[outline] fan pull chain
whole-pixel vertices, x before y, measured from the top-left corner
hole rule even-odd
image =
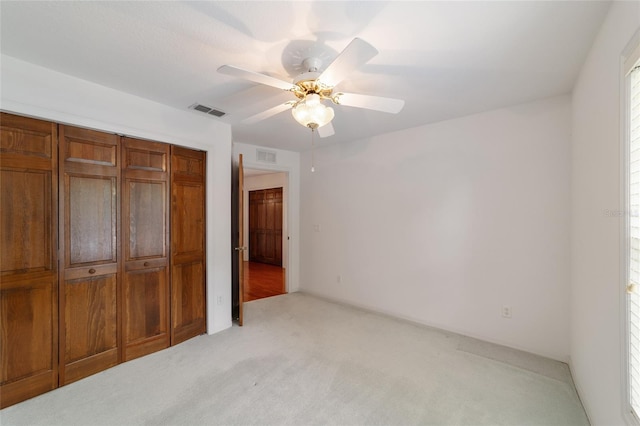
[[[311,171],[312,173],[315,172],[315,166],[314,168],[315,160],[315,129],[313,128],[311,128],[312,132],[311,145],[311,157],[312,155],[311,164]]]

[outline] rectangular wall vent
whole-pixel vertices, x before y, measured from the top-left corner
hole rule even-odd
[[[277,162],[277,156],[276,152],[257,149],[256,152],[256,158],[258,162],[260,162],[274,164]]]
[[[197,103],[195,103],[188,108],[191,109],[211,115],[218,117],[223,117],[226,113],[224,112],[208,106]]]

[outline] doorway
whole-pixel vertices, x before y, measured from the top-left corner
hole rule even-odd
[[[255,190],[249,190],[249,226],[248,230],[249,234],[249,258],[250,262],[257,262],[282,267],[282,227],[283,205],[283,187]]]
[[[287,293],[286,278],[286,269],[288,262],[288,239],[287,214],[288,176],[287,172],[277,172],[246,168],[244,172],[244,192],[245,198],[244,227],[244,245],[248,250],[244,251],[243,302]]]

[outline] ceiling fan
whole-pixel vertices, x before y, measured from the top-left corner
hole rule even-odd
[[[294,119],[302,125],[318,131],[319,137],[326,137],[335,134],[331,121],[334,117],[333,108],[324,105],[323,101],[329,100],[335,104],[367,109],[391,113],[397,113],[401,111],[404,105],[404,100],[359,94],[336,92],[335,87],[353,71],[373,58],[378,52],[372,45],[359,38],[354,38],[348,46],[321,72],[322,62],[318,57],[307,57],[302,62],[302,66],[306,71],[296,77],[292,83],[263,74],[228,65],[224,65],[218,68],[218,72],[288,91],[294,94],[296,98],[245,119],[243,123],[250,124],[263,120],[291,108]]]

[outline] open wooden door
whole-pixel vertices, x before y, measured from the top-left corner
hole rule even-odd
[[[232,224],[231,247],[233,252],[232,259],[232,320],[238,321],[238,325],[242,326],[243,322],[243,306],[244,300],[243,296],[244,262],[244,252],[247,248],[243,246],[244,237],[243,228],[244,197],[243,196],[243,174],[242,155],[240,154],[237,161],[233,158],[232,165]]]
[[[243,284],[244,276],[244,252],[247,248],[243,246],[244,240],[244,197],[243,178],[244,174],[243,167],[243,158],[242,154],[239,154],[238,167],[239,168],[238,173],[238,219],[239,223],[238,242],[236,248],[238,259],[239,293],[239,307],[238,322],[241,327],[243,324],[243,302],[244,304],[243,296],[244,288]]]

